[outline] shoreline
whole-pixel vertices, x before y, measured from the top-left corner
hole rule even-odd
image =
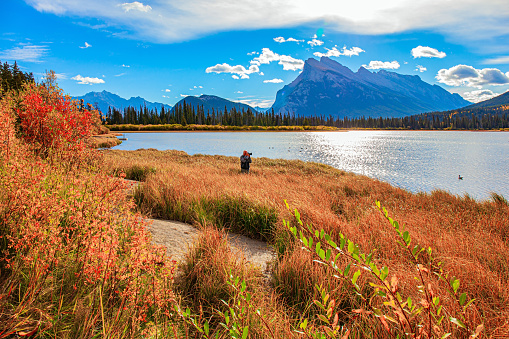
[[[337,132],[364,131],[392,131],[415,132],[483,132],[481,133],[490,132],[509,132],[509,129],[478,130],[474,130],[430,129],[421,129],[417,130],[405,129],[373,129],[357,128],[341,129],[336,129],[298,129],[294,130],[288,129],[283,129],[279,130],[273,129],[212,129],[209,130],[205,129],[186,129],[164,130],[160,129],[150,130],[146,129],[134,130],[111,130],[110,134],[115,133],[121,134],[126,133],[183,133],[190,132],[188,133],[219,132],[268,132],[272,133],[277,132]]]
[[[122,133],[163,133],[204,133],[208,132],[221,133],[230,133],[249,132],[247,133],[256,132],[263,132],[263,133],[267,132],[271,133],[286,132],[299,132],[297,133],[306,132],[347,132],[350,130],[137,130],[139,131],[133,130],[119,130],[114,132]]]
[[[344,130],[141,130],[137,131],[129,130],[122,130],[114,131],[122,134],[133,133],[204,133],[208,132],[215,133],[250,133],[254,132],[269,133],[281,133],[294,132],[298,133],[309,132],[313,133],[318,132],[327,132],[325,133],[341,132],[342,133],[354,131],[390,131],[413,132],[465,132],[482,133],[509,132],[509,130],[414,130],[392,129],[346,129]]]

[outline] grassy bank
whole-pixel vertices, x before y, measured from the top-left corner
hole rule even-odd
[[[335,131],[339,130],[338,128],[326,126],[235,126],[213,125],[201,125],[191,124],[187,125],[175,124],[149,125],[139,125],[126,124],[122,125],[106,125],[112,131],[126,132],[143,131]]]
[[[339,312],[341,325],[352,330],[350,337],[391,337],[384,329],[384,322],[370,320],[351,310],[367,310],[369,305],[358,298],[350,285],[343,280],[334,278],[334,269],[312,262],[316,257],[305,251],[283,225],[282,220],[293,220],[292,225],[298,225],[284,203],[285,198],[292,209],[297,208],[304,223],[330,234],[333,240],[339,244],[341,234],[356,244],[360,253],[372,253],[377,265],[390,268],[389,278],[397,282],[397,292],[423,304],[422,296],[415,278],[421,272],[412,256],[405,247],[398,244],[396,231],[375,206],[377,200],[390,211],[390,216],[406,226],[414,244],[426,249],[430,248],[436,264],[439,260],[448,278],[456,277],[461,283],[461,294],[476,299],[467,311],[457,307],[460,290],[451,292],[449,284],[437,279],[428,271],[426,281],[434,298],[438,297],[446,315],[435,335],[440,331],[450,332],[456,338],[469,337],[467,331],[447,319],[461,316],[466,327],[475,330],[480,323],[484,325],[483,335],[490,337],[503,337],[509,335],[509,250],[509,207],[503,198],[496,195],[492,201],[479,202],[467,197],[458,197],[442,191],[435,191],[430,194],[415,194],[366,177],[343,172],[325,165],[295,161],[255,158],[250,175],[241,175],[238,158],[232,157],[197,155],[192,156],[176,151],[141,150],[137,151],[108,151],[105,158],[109,168],[126,172],[131,168],[150,169],[141,188],[136,195],[136,202],[142,210],[155,216],[205,225],[213,225],[271,241],[279,253],[272,280],[274,288],[289,317],[310,316],[320,311],[314,302],[320,295],[314,285],[326,285],[331,297],[341,306]],[[370,294],[372,278],[363,274],[356,280],[363,292]],[[424,327],[429,326],[423,313],[411,321]],[[430,259],[420,258],[422,265],[431,264]],[[337,262],[347,266],[348,260],[339,258]]]
[[[107,134],[97,135],[91,136],[89,140],[88,140],[90,147],[95,149],[102,148],[110,148],[121,144],[123,142],[117,138],[116,134],[112,133],[114,134]]]
[[[65,338],[392,338],[396,337],[423,338],[505,338],[509,336],[509,250],[509,208],[506,198],[494,194],[492,200],[480,202],[439,191],[428,194],[413,194],[369,178],[346,173],[324,165],[304,162],[255,158],[250,175],[241,175],[238,157],[190,155],[176,151],[94,151],[86,142],[101,126],[96,112],[81,109],[50,82],[43,85],[31,84],[0,99],[0,339],[20,337]],[[164,249],[153,245],[143,218],[147,215],[190,222],[203,230],[178,269]],[[278,252],[269,281],[225,242],[225,229],[270,242]],[[127,195],[123,177],[144,182],[131,199]],[[381,212],[374,202],[379,200],[388,211]]]

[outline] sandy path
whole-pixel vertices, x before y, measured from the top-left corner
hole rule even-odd
[[[155,244],[167,247],[167,254],[173,259],[179,262],[183,260],[187,251],[199,234],[200,230],[188,224],[180,222],[156,219],[145,219],[149,224],[148,228],[152,234],[152,240]],[[228,241],[233,250],[244,257],[248,262],[260,267],[262,272],[266,274],[267,268],[267,264],[275,258],[275,251],[264,242],[256,240],[240,235],[228,233]],[[124,179],[129,185],[126,194],[132,195],[141,182]]]
[[[186,253],[193,242],[198,237],[200,231],[192,226],[181,222],[155,219],[146,219],[149,223],[148,227],[152,234],[153,243],[167,247],[167,254],[178,262],[183,260]],[[262,272],[266,271],[268,262],[272,261],[275,257],[274,251],[264,242],[251,239],[241,235],[233,234],[230,233],[227,235],[229,243],[233,250],[245,257],[248,262],[260,267]]]

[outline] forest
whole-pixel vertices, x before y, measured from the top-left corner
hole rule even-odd
[[[202,106],[195,107],[185,102],[169,110],[161,106],[161,110],[150,110],[145,107],[128,107],[121,111],[115,108],[110,108],[105,118],[106,124],[111,125],[125,124],[140,125],[179,124],[184,126],[189,124],[206,125],[241,126],[327,126],[339,128],[396,129],[421,130],[487,130],[509,128],[509,105],[468,109],[459,109],[441,112],[431,112],[399,118],[391,117],[384,118],[376,117],[337,118],[330,115],[306,116],[295,115],[289,112],[282,114],[270,110],[266,112],[258,112],[250,110],[237,110],[236,108],[220,110],[205,111]]]
[[[4,94],[11,90],[19,91],[22,87],[23,83],[28,82],[34,82],[34,77],[32,72],[22,72],[19,68],[16,61],[12,66],[6,62],[2,64],[0,61],[0,97],[3,97]]]

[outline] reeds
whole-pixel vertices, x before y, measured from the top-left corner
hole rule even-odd
[[[141,131],[335,131],[339,128],[328,126],[238,126],[216,125],[203,125],[191,124],[187,125],[175,124],[145,125],[121,124],[123,125],[108,125],[108,128],[112,131],[122,131],[126,132]]]
[[[509,334],[509,324],[501,319],[509,316],[509,253],[508,249],[509,221],[509,207],[498,202],[474,200],[470,198],[455,196],[443,191],[415,194],[366,177],[343,172],[324,165],[295,161],[254,158],[250,175],[241,175],[238,158],[231,157],[196,155],[190,156],[182,152],[172,151],[139,150],[131,152],[115,151],[107,152],[106,158],[109,167],[124,166],[149,166],[157,169],[140,188],[138,203],[143,209],[161,217],[176,218],[189,222],[215,222],[209,215],[219,212],[221,204],[211,202],[206,210],[198,208],[200,201],[214,202],[223,197],[242,202],[243,208],[260,205],[273,210],[278,221],[272,226],[270,239],[277,247],[279,258],[276,264],[274,286],[288,307],[311,315],[316,291],[311,290],[313,282],[329,286],[336,300],[345,300],[346,305],[354,305],[351,292],[330,282],[326,270],[314,268],[312,261],[297,256],[295,243],[282,225],[282,219],[290,220],[291,216],[283,202],[285,198],[291,207],[299,210],[304,223],[325,231],[334,239],[341,233],[358,245],[363,252],[373,252],[380,264],[391,268],[391,274],[398,279],[401,292],[416,299],[414,263],[404,248],[398,245],[394,231],[375,206],[375,201],[381,201],[393,218],[405,225],[415,242],[424,248],[431,248],[436,259],[442,262],[444,270],[461,281],[462,290],[475,300],[474,305],[476,311],[470,315],[469,322],[485,325],[484,337]],[[359,326],[358,320],[366,317],[346,317],[349,308],[345,306],[345,320],[355,332],[350,332],[351,337],[367,335],[366,326]],[[240,225],[246,224],[241,217],[230,213]],[[446,289],[438,294],[447,295]]]

